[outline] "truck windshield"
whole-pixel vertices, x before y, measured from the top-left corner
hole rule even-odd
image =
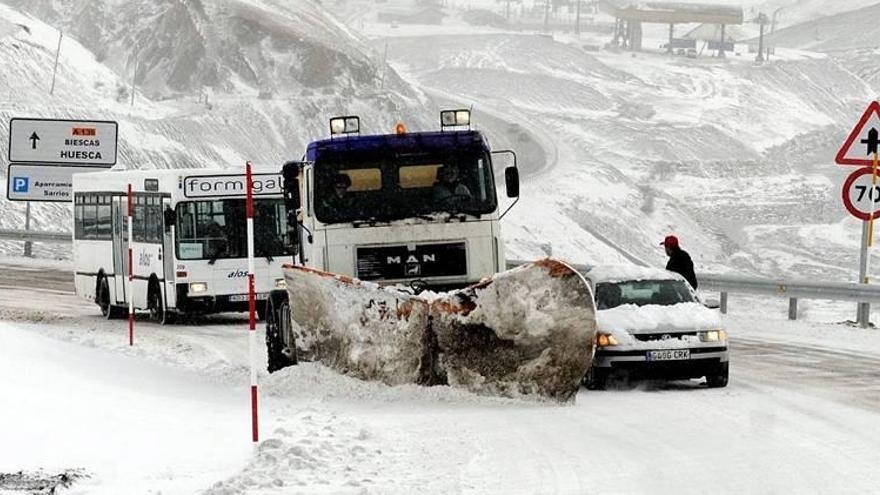
[[[177,259],[182,260],[211,260],[247,257],[247,233],[245,203],[245,199],[223,199],[186,202],[179,203],[176,208],[176,241]],[[290,243],[287,235],[285,206],[283,200],[279,199],[259,199],[254,201],[254,220],[255,256],[260,257],[274,257],[294,254],[289,250]]]
[[[695,298],[689,286],[684,281],[676,280],[642,280],[638,281],[627,281],[615,283],[599,283],[596,287],[596,299],[597,309],[610,309],[621,305],[632,304],[640,306],[651,305],[660,305],[669,306],[685,302],[694,302]]]
[[[325,223],[337,223],[364,220],[391,220],[424,216],[436,213],[464,213],[474,215],[488,214],[494,211],[497,205],[493,174],[489,155],[484,151],[453,151],[440,155],[432,153],[418,154],[400,154],[379,160],[359,160],[355,153],[334,156],[334,160],[315,160],[316,179],[315,211],[317,219]]]

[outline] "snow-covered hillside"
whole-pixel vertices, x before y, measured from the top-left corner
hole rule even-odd
[[[29,0],[0,3],[0,59],[5,70],[0,75],[0,134],[6,135],[9,117],[89,118],[119,120],[119,164],[132,168],[231,167],[243,165],[245,160],[270,165],[301,157],[308,140],[324,136],[330,115],[360,113],[367,131],[390,129],[402,117],[413,128],[427,127],[430,105],[382,64],[378,56],[313,2],[233,1],[222,2],[94,1]],[[34,207],[33,229],[68,230],[69,206],[40,204]],[[0,199],[0,227],[22,228],[24,204],[11,204]],[[54,95],[49,94],[58,32],[54,26],[65,28]],[[135,103],[130,105],[132,57],[141,43]],[[102,15],[81,16],[84,8]],[[204,46],[199,53],[187,51],[197,44]],[[20,245],[5,244],[6,249],[20,249]],[[208,96],[207,103],[199,92],[201,87]],[[5,176],[5,153],[1,175]]]

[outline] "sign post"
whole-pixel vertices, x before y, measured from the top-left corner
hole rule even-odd
[[[259,440],[258,421],[258,395],[256,365],[256,312],[255,273],[254,220],[253,192],[254,184],[251,162],[247,161],[246,166],[246,210],[247,232],[248,276],[248,296],[249,318],[248,345],[249,350],[250,372],[251,415],[252,441],[255,446]]]
[[[880,102],[874,100],[869,105],[839,150],[835,158],[836,163],[840,165],[852,165],[865,167],[851,173],[844,183],[842,194],[844,205],[851,214],[862,221],[862,230],[859,269],[859,283],[868,284],[869,280],[870,247],[873,247],[874,229],[874,219],[880,215],[880,185],[878,185],[878,152],[880,152]],[[858,303],[857,318],[860,327],[867,328],[870,323],[870,306],[866,303]]]

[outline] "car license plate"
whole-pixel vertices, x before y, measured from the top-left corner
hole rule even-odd
[[[678,349],[676,350],[666,350],[648,351],[646,358],[649,361],[660,361],[683,360],[688,360],[690,357],[690,351],[686,349]]]
[[[248,301],[248,294],[243,294],[241,295],[233,295],[229,296],[229,302],[244,302]],[[256,296],[256,300],[265,300],[268,298],[268,294],[264,293],[257,293]]]

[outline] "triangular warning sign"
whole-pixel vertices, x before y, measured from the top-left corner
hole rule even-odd
[[[874,154],[880,153],[880,102],[874,101],[869,105],[859,121],[853,129],[838,152],[835,159],[837,164],[844,165],[873,166]]]

